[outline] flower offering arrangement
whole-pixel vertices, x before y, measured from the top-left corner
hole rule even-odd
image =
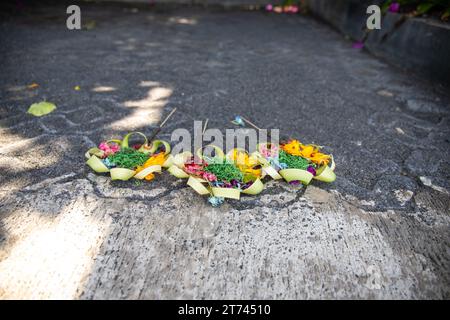
[[[241,194],[250,195],[256,195],[262,192],[264,188],[263,180],[269,177],[275,180],[284,180],[292,185],[308,185],[314,180],[330,183],[336,180],[335,169],[335,164],[333,156],[322,152],[322,147],[314,144],[304,144],[296,139],[290,139],[279,144],[265,143],[258,144],[256,150],[250,154],[245,149],[235,148],[225,154],[222,149],[214,145],[208,145],[197,150],[195,155],[188,151],[174,155],[170,155],[171,149],[170,144],[162,140],[154,140],[150,142],[142,132],[132,132],[127,134],[121,139],[115,139],[102,142],[97,146],[86,151],[87,165],[97,173],[109,173],[112,180],[128,180],[132,178],[149,181],[155,178],[155,173],[161,173],[163,168],[167,168],[168,172],[177,178],[187,179],[187,184],[199,194],[208,196],[208,202],[214,206],[220,205],[227,199],[240,200]],[[237,116],[232,122],[243,127],[247,122],[258,130],[262,130],[245,118]],[[130,146],[129,140],[132,135],[143,137],[144,142]],[[205,147],[214,150],[214,156],[208,156],[204,154]],[[174,111],[174,109],[150,138],[154,138],[168,118]]]
[[[149,181],[154,179],[154,173],[161,173],[162,167],[169,168],[172,164],[172,158],[170,155],[171,149],[170,144],[162,140],[154,140],[155,136],[159,133],[163,126],[174,113],[176,109],[175,107],[164,120],[160,124],[153,133],[149,140],[145,134],[138,132],[132,132],[127,134],[121,139],[114,139],[102,142],[97,146],[90,149],[84,154],[87,159],[86,163],[91,169],[97,173],[109,173],[112,180],[121,180],[125,181],[132,178]],[[130,146],[129,142],[132,135],[137,135],[144,139],[143,143]]]
[[[154,179],[154,173],[161,173],[162,167],[166,167],[171,163],[168,161],[168,156],[171,150],[169,143],[162,140],[155,140],[149,145],[147,138],[143,133],[137,132],[131,132],[124,136],[122,140],[116,139],[105,141],[99,144],[99,146],[89,149],[85,155],[87,159],[86,164],[94,171],[98,173],[110,173],[111,180],[128,180],[132,178],[149,181]],[[129,138],[133,135],[141,135],[144,139],[144,143],[140,144],[136,144],[130,147],[129,142]]]
[[[314,179],[326,182],[333,182],[336,178],[334,173],[335,165],[334,158],[330,155],[320,152],[321,147],[311,144],[305,145],[294,139],[287,142],[282,143],[278,146],[274,146],[267,143],[258,145],[258,153],[263,159],[263,171],[274,179],[277,180],[282,178],[291,184],[297,184],[301,183],[307,185]],[[331,162],[331,167],[327,166]]]

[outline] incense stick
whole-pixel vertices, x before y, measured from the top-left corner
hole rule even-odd
[[[240,116],[245,122],[249,124],[253,127],[259,131],[263,130],[247,119],[241,116]],[[267,131],[267,138],[269,139],[273,138],[271,136],[271,132],[269,131]]]
[[[243,120],[258,130],[263,130],[257,126],[253,123],[247,119],[241,116],[240,116]]]
[[[205,132],[208,124],[209,119],[207,118],[205,122],[204,127],[202,132],[202,136]]]
[[[177,109],[178,108],[174,108],[169,114],[162,122],[160,125],[160,128],[164,127],[163,126],[173,114]]]
[[[164,125],[169,119],[177,109],[178,108],[174,108],[169,114],[161,123],[158,128],[157,127],[151,136],[148,140],[150,142],[154,141],[153,140],[156,136],[161,130]]]

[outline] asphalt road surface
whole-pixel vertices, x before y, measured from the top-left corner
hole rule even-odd
[[[449,204],[450,184],[450,99],[448,88],[417,78],[351,46],[351,42],[326,25],[309,17],[246,12],[191,9],[158,9],[82,5],[83,30],[67,31],[65,7],[18,8],[15,14],[2,17],[0,31],[0,298],[160,299],[175,298],[279,299],[328,298],[450,298]],[[269,181],[263,193],[214,208],[181,181],[165,173],[149,183],[117,182],[91,172],[84,162],[84,151],[101,141],[135,130],[150,134],[160,120],[174,107],[178,109],[159,137],[170,141],[172,131],[179,128],[193,129],[193,121],[209,119],[209,128],[234,128],[230,122],[237,114],[246,116],[263,128],[279,128],[282,135],[322,145],[336,157],[338,178],[333,184],[315,183],[305,188]],[[58,105],[55,111],[38,119],[26,113],[29,105],[45,99]],[[33,89],[26,87],[34,82],[40,85]]]

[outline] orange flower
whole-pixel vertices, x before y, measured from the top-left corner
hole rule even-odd
[[[297,140],[291,140],[290,142],[281,146],[282,149],[288,153],[294,155],[300,155],[301,147],[302,146],[300,142]]]
[[[136,174],[137,173],[143,170],[148,167],[155,165],[162,165],[165,161],[165,157],[164,153],[158,153],[158,154],[151,156],[142,166],[138,166],[136,170]],[[154,179],[154,175],[155,174],[151,173],[146,176],[145,175],[145,179],[149,181]]]
[[[281,145],[281,149],[290,154],[299,156],[301,151],[301,143],[297,140],[292,140],[288,143],[283,145]]]
[[[152,155],[144,164],[144,166],[145,168],[153,165],[162,165],[165,161],[165,154],[161,152],[155,155]]]
[[[305,158],[314,163],[318,165],[327,165],[330,160],[330,156],[319,152],[319,147],[312,145],[305,145],[301,144],[298,140],[291,140],[290,142],[281,146],[284,151],[292,155],[299,156]]]
[[[153,180],[155,176],[153,175],[155,174],[152,173],[148,174],[145,178],[145,180],[149,181]]]
[[[318,151],[318,149],[311,145],[307,145],[303,147],[301,151],[301,156],[306,157],[304,158],[309,158],[313,155],[312,154]]]
[[[329,162],[331,157],[330,156],[322,153],[318,152],[316,153],[315,153],[308,159],[315,163],[319,165],[327,165]]]

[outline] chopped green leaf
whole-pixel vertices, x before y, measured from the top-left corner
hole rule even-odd
[[[300,169],[305,170],[311,165],[309,161],[301,156],[297,156],[289,154],[282,150],[279,153],[279,162],[287,164],[288,168]]]
[[[116,165],[120,168],[134,169],[137,167],[142,165],[148,160],[149,156],[132,148],[122,148],[120,151],[108,156],[108,160]]]

